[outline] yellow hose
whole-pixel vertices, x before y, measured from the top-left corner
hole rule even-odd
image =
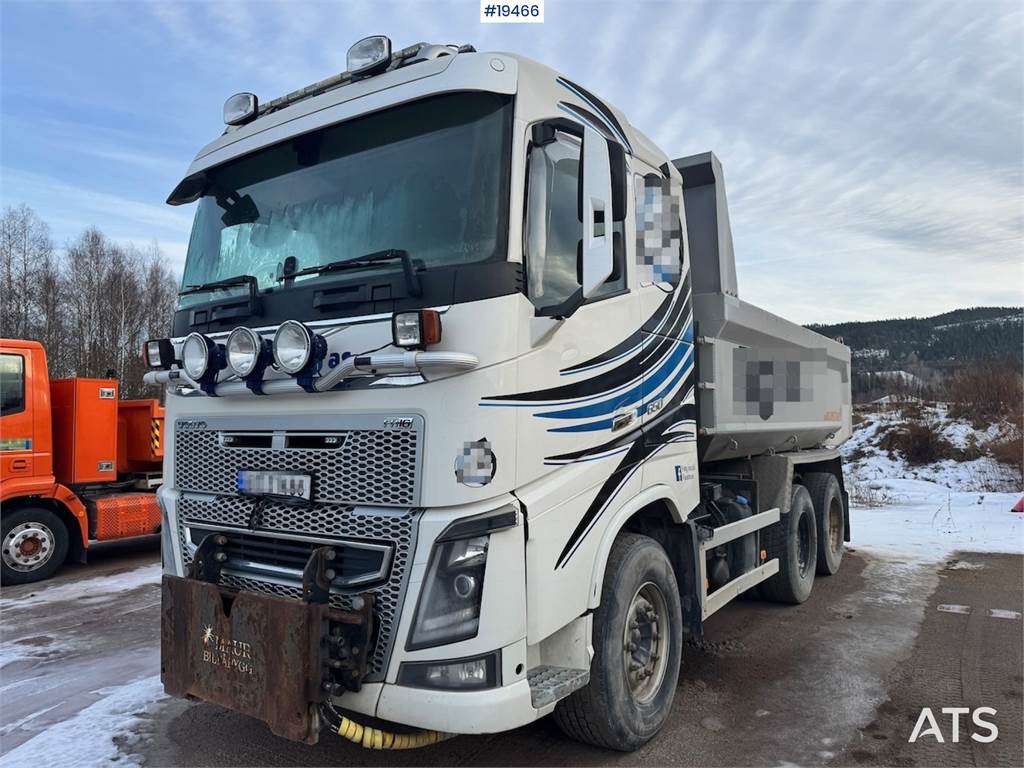
[[[413,749],[435,744],[450,738],[455,735],[436,731],[422,730],[404,734],[396,734],[354,722],[346,717],[340,715],[340,722],[337,729],[337,733],[344,738],[365,748],[377,750],[388,750]]]

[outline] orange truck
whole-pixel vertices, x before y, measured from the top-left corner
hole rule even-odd
[[[0,559],[2,563],[1,582],[6,585],[39,581],[52,575],[65,561],[84,563],[90,543],[158,533],[161,519],[154,492],[161,482],[164,430],[164,410],[157,400],[120,400],[117,379],[74,378],[49,380],[44,348],[36,341],[0,339]]]

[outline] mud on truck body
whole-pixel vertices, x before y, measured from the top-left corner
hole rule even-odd
[[[327,728],[371,747],[419,746],[452,734],[503,732],[552,713],[568,735],[605,747],[630,750],[653,738],[671,709],[684,637],[700,634],[704,618],[754,586],[765,598],[797,603],[808,598],[815,574],[834,572],[849,534],[838,446],[850,430],[849,349],[739,300],[721,166],[711,153],[672,161],[612,106],[558,73],[519,56],[421,44],[393,53],[385,37],[354,45],[347,72],[261,106],[250,93],[228,99],[225,134],[201,151],[168,202],[198,202],[172,338],[147,342],[148,381],[168,389],[164,487],[162,674],[167,692],[206,699],[264,720],[277,735],[312,742]]]

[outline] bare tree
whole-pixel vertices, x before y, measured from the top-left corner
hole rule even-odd
[[[0,332],[6,337],[38,339],[46,349],[51,378],[74,376],[105,377],[110,370],[117,371],[123,397],[152,397],[155,393],[143,386],[142,346],[145,340],[169,334],[177,295],[177,281],[156,243],[144,250],[116,243],[92,226],[67,246],[64,258],[56,257],[47,226],[25,205],[6,210],[0,223]]]
[[[52,259],[54,250],[48,227],[26,204],[13,207],[8,205],[0,219],[0,335],[12,337],[26,337],[32,334],[35,325],[40,319],[40,302],[43,295],[38,284],[39,273]]]

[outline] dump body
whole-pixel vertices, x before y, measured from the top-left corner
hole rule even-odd
[[[693,274],[693,306],[697,351],[697,412],[699,457],[703,462],[840,445],[851,433],[850,349],[842,344],[743,301],[739,297],[722,167],[712,152],[672,161],[683,177],[684,202]],[[806,290],[819,290],[807,280]]]
[[[117,471],[122,474],[160,472],[163,458],[164,434],[164,409],[156,399],[118,401],[117,420]]]

